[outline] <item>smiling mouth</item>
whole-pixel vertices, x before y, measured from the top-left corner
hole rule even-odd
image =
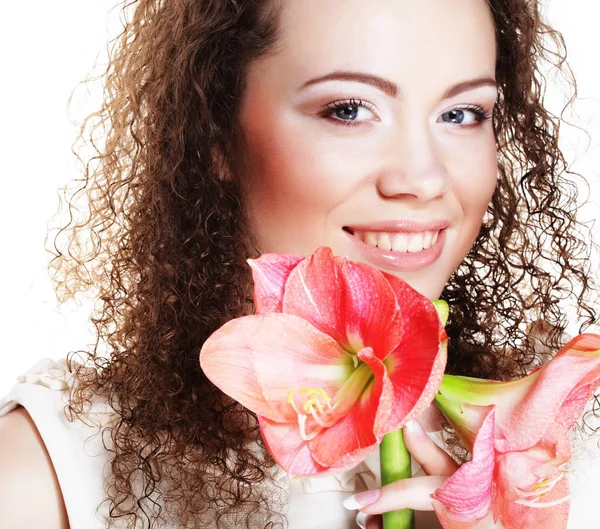
[[[442,230],[436,230],[416,232],[394,232],[353,230],[345,226],[343,230],[359,239],[369,246],[385,251],[391,251],[399,253],[418,253],[433,247],[437,241]]]

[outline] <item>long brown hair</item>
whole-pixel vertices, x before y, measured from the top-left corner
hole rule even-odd
[[[66,192],[71,221],[57,233],[52,268],[60,300],[71,298],[81,291],[93,289],[99,302],[92,318],[98,335],[94,349],[77,356],[89,369],[78,369],[72,352],[68,361],[78,380],[70,395],[69,416],[85,419],[94,395],[103,394],[116,413],[116,422],[103,432],[110,437],[111,471],[106,490],[111,522],[124,518],[130,527],[150,527],[153,518],[172,519],[180,526],[261,527],[283,522],[266,484],[273,482],[274,464],[262,444],[253,415],[212,387],[199,368],[198,354],[205,339],[226,321],[247,313],[251,282],[246,260],[252,253],[236,179],[224,178],[225,164],[235,150],[235,124],[247,64],[276,47],[280,2],[260,0],[133,0],[124,2],[124,31],[112,42],[109,64],[103,77],[104,105],[83,122],[80,141],[95,148],[95,155],[86,159],[83,178]],[[576,222],[576,189],[557,143],[560,120],[542,106],[544,87],[540,63],[546,60],[564,74],[576,95],[576,84],[564,60],[567,53],[561,35],[543,23],[535,0],[488,0],[496,24],[499,103],[493,117],[499,152],[499,183],[474,248],[449,281],[442,296],[452,305],[448,372],[504,379],[522,374],[541,355],[524,328],[535,320],[544,319],[552,330],[545,338],[546,346],[555,351],[567,323],[559,302],[569,295],[577,303],[584,328],[596,321],[588,300],[594,289],[589,276],[585,228]]]

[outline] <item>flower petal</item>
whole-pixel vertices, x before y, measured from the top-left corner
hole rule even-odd
[[[343,322],[345,316],[340,288],[341,284],[338,266],[329,247],[320,247],[311,255],[297,265],[291,272],[286,283],[282,307],[283,312],[301,317],[313,325],[322,332],[330,336],[342,345],[346,341]]]
[[[346,350],[356,352],[365,347],[372,347],[377,356],[384,359],[400,342],[402,332],[400,311],[393,291],[381,272],[370,266],[350,261],[344,257],[334,257],[330,248],[321,246],[314,254],[296,266],[290,275],[286,284],[282,312],[296,315],[308,321],[321,331],[333,337]]]
[[[442,393],[438,393],[435,398],[435,403],[449,422],[466,448],[472,452],[475,441],[482,423],[487,415],[489,407],[473,405],[466,402],[462,402],[456,399],[449,398]]]
[[[600,385],[600,335],[584,334],[575,338],[563,347],[551,361],[533,374],[518,382],[531,384],[529,390],[516,405],[507,399],[498,402],[497,433],[496,448],[502,452],[522,450],[534,445],[551,430],[554,438],[564,436],[580,415],[588,399]],[[519,436],[512,433],[519,431]]]
[[[295,422],[297,415],[288,400],[291,388],[319,388],[329,395],[335,395],[347,377],[353,361],[332,338],[320,332],[307,322],[293,315],[278,313],[268,313],[264,315],[251,315],[231,320],[210,336],[203,345],[200,355],[201,367],[208,378],[224,392],[252,411],[269,419],[282,422]]]
[[[513,501],[524,500],[531,500],[543,493],[545,496],[558,480],[564,479],[565,465],[570,459],[571,452],[569,439],[564,436],[559,443],[541,443],[527,450],[496,454],[496,477],[497,491],[504,499]]]
[[[404,331],[400,344],[386,359],[385,363],[395,391],[395,403],[388,424],[385,428],[389,431],[399,428],[422,413],[435,397],[443,376],[447,357],[447,337],[434,304],[425,297],[421,295],[404,282],[389,274],[385,274],[397,297],[402,317],[402,327]]]
[[[314,475],[316,474],[323,475],[328,469],[321,466],[313,459],[308,443],[300,436],[298,422],[288,423],[277,423],[259,415],[257,415],[261,432],[267,448],[278,465],[282,467],[291,477]]]
[[[254,284],[254,303],[256,311],[260,314],[268,312],[281,312],[284,288],[285,283],[290,273],[305,257],[299,255],[287,254],[267,253],[262,255],[257,259],[248,259],[247,262],[251,268]]]
[[[381,425],[385,423],[390,413],[393,402],[392,389],[384,364],[376,357],[369,347],[359,352],[359,358],[367,364],[373,370],[374,377],[358,400],[346,415],[335,424],[322,432],[309,443],[313,457],[322,467],[335,467],[339,469],[349,469],[356,465],[377,447],[385,431],[381,432]]]
[[[343,304],[345,320],[345,334],[350,348],[357,352],[366,347],[372,348],[375,354],[379,359],[384,360],[400,343],[402,336],[402,317],[395,294],[382,273],[367,265],[343,259],[339,263],[343,285]]]
[[[544,497],[540,499],[537,508],[526,506],[504,498],[495,487],[493,495],[493,502],[494,518],[499,519],[504,529],[541,528],[566,529],[570,507],[569,494],[570,494],[568,481],[565,476]]]
[[[473,527],[473,525],[487,516],[492,504],[492,487],[494,472],[494,407],[491,408],[484,419],[474,444],[472,460],[463,465],[458,471],[447,480],[441,488],[436,490],[432,496],[432,503],[435,511],[444,529],[465,529]]]

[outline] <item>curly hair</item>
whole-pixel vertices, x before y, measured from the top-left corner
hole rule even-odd
[[[102,77],[105,98],[101,108],[84,120],[75,150],[91,145],[95,153],[85,159],[82,179],[64,191],[71,220],[56,233],[51,270],[61,302],[92,289],[98,301],[92,317],[97,341],[90,352],[68,354],[68,361],[78,380],[69,394],[68,415],[85,421],[94,395],[105,395],[117,419],[102,432],[110,437],[111,471],[106,487],[109,516],[106,527],[123,518],[130,527],[150,527],[155,519],[173,519],[182,527],[204,527],[208,516],[216,527],[271,527],[285,522],[267,484],[274,482],[276,467],[262,443],[254,415],[216,389],[199,369],[198,354],[205,339],[225,322],[251,311],[251,277],[245,260],[252,254],[246,218],[236,179],[224,178],[224,163],[234,153],[236,113],[244,90],[244,73],[249,62],[277,47],[280,2],[259,0],[214,0],[192,1],[126,0],[123,5],[124,29],[111,45],[109,63]],[[551,330],[543,339],[548,350],[557,350],[566,326],[563,304],[568,298],[577,304],[583,329],[597,322],[589,301],[596,288],[590,279],[589,256],[594,246],[586,244],[586,227],[576,221],[577,192],[557,142],[561,119],[543,108],[545,79],[540,66],[545,61],[564,74],[576,97],[576,83],[565,61],[566,51],[562,36],[542,21],[537,0],[488,0],[495,22],[498,48],[496,75],[500,97],[493,117],[498,151],[499,182],[477,240],[468,256],[450,279],[442,295],[453,307],[447,330],[450,340],[448,372],[503,380],[521,375],[543,355],[527,331],[532,322],[543,319]]]

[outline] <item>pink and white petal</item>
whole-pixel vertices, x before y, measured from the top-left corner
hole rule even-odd
[[[381,272],[392,288],[394,292],[403,316],[403,323],[406,325],[418,325],[424,317],[428,323],[430,320],[429,314],[434,315],[439,327],[443,328],[438,312],[433,302],[418,292],[407,283],[401,279],[393,275],[382,271]]]
[[[539,494],[539,488],[544,482],[551,483],[563,476],[561,469],[570,458],[570,442],[565,438],[560,444],[539,444],[527,450],[507,453],[496,453],[496,476],[495,480],[498,492],[504,500],[514,501],[533,497]],[[567,449],[562,451],[561,446]]]
[[[386,358],[385,363],[395,391],[395,404],[386,429],[391,430],[397,429],[422,413],[433,400],[441,383],[446,364],[447,354],[447,338],[433,304],[425,298],[418,303],[412,302],[410,307],[406,309],[401,305],[404,333],[400,345]]]
[[[357,400],[343,417],[334,425],[322,431],[319,435],[309,442],[313,458],[324,467],[350,468],[356,465],[378,445],[384,432],[379,431],[375,434],[375,428],[380,429],[380,424],[384,424],[390,413],[393,402],[391,384],[386,374],[385,367],[381,361],[375,356],[369,347],[359,353],[359,358],[367,364],[373,372],[374,376]]]
[[[462,522],[454,517],[450,512],[446,511],[441,503],[436,500],[432,500],[432,505],[437,517],[440,524],[443,529],[474,529],[476,523],[469,521]]]
[[[285,284],[291,271],[305,258],[304,256],[289,254],[266,253],[261,255],[258,259],[248,259],[247,262],[251,268],[254,284],[254,304],[257,313],[262,314],[268,312],[281,312],[284,289]]]
[[[317,463],[312,457],[310,449],[307,442],[301,437],[298,424],[297,422],[291,423],[277,423],[259,415],[257,416],[262,436],[266,446],[277,464],[285,470],[291,477],[317,475],[321,475],[328,470]]]
[[[283,312],[303,318],[322,332],[330,336],[343,346],[346,342],[345,329],[345,312],[343,304],[342,281],[338,264],[334,258],[331,249],[323,246],[318,248],[313,254],[302,261],[291,271],[285,286],[282,308]]]
[[[522,450],[535,445],[548,429],[556,425],[557,418],[561,416],[560,423],[567,431],[578,418],[588,399],[600,385],[600,336],[587,334],[579,336],[564,346],[552,360],[542,368],[526,378],[523,382],[531,380],[529,390],[524,394],[519,391],[520,402],[514,403],[507,399],[498,403],[497,435],[497,449],[504,452]],[[513,435],[515,431],[519,432],[518,436]]]
[[[331,468],[331,470],[326,473],[322,473],[319,475],[339,475],[354,468],[362,462],[379,447],[380,441],[371,445],[357,449],[354,451],[341,457]]]
[[[504,498],[495,488],[493,496],[493,509],[495,518],[499,519],[504,529],[541,528],[566,529],[570,506],[569,496],[570,492],[567,478],[565,477],[559,482],[540,500],[540,504],[536,509]]]
[[[252,411],[274,421],[293,422],[298,415],[287,401],[291,388],[320,388],[330,395],[335,395],[349,374],[349,357],[332,338],[320,332],[307,322],[293,315],[278,313],[268,313],[264,315],[251,315],[231,320],[210,336],[203,345],[200,355],[200,364],[207,377],[224,392]]]
[[[494,408],[492,407],[485,418],[474,443],[472,460],[463,465],[459,470],[446,481],[443,486],[432,494],[432,503],[435,511],[444,529],[465,529],[470,527],[487,516],[492,506],[492,489],[494,474],[495,456],[494,443]]]
[[[561,352],[573,351],[584,355],[597,356],[600,352],[600,335],[592,333],[583,333],[574,338],[565,345],[561,350]]]
[[[380,271],[366,264],[354,262],[344,258],[339,263],[343,287],[342,306],[345,317],[345,333],[348,347],[356,353],[365,347],[372,348],[376,356],[383,360],[399,345],[402,337],[402,317],[393,289]]]

